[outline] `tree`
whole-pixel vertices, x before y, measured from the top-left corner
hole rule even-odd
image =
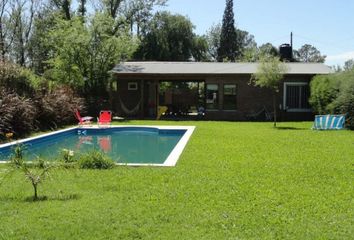
[[[121,26],[129,22],[130,26],[131,33],[133,33],[135,28],[137,36],[139,37],[141,33],[147,26],[152,18],[155,7],[160,6],[164,6],[168,0],[100,0],[101,6],[101,11],[110,15],[116,22],[114,29],[114,32],[118,30],[120,26]]]
[[[277,118],[277,114],[276,109],[277,109],[276,102],[277,93],[279,92],[279,83],[283,78],[287,71],[287,69],[284,63],[282,63],[278,57],[269,56],[265,58],[262,58],[258,66],[256,74],[252,74],[251,81],[255,86],[264,87],[271,89],[273,93],[273,100],[274,122],[274,127],[276,127]]]
[[[6,49],[6,38],[7,36],[5,27],[5,23],[7,19],[6,12],[7,8],[8,0],[4,0],[0,2],[0,53],[1,59],[0,59],[3,63],[5,61]]]
[[[351,60],[347,60],[344,64],[344,71],[350,71],[354,69],[354,59],[349,59]]]
[[[71,4],[72,0],[51,0],[54,5],[61,11],[63,18],[67,20],[71,20],[72,15],[71,10]]]
[[[221,27],[221,24],[215,24],[217,25],[212,25],[207,32],[205,36],[208,45],[208,49],[207,52],[209,56],[209,58],[213,61],[217,61],[218,57],[218,50],[220,46]]]
[[[218,49],[218,61],[221,62],[225,60],[226,59],[233,62],[239,57],[240,53],[240,48],[238,44],[237,38],[237,34],[235,26],[234,16],[233,9],[233,0],[226,0],[226,7],[224,13],[222,24],[220,39],[220,45]]]
[[[309,44],[304,44],[299,50],[295,51],[294,50],[295,55],[295,59],[300,62],[309,62],[324,63],[326,58],[326,55],[321,55],[320,51],[315,47]]]
[[[237,59],[248,62],[253,62],[255,61],[257,45],[254,39],[254,36],[249,34],[247,31],[236,29],[237,37],[237,43],[240,48],[240,54]],[[218,57],[218,50],[220,47],[221,28],[221,24],[211,25],[205,36],[208,46],[207,53],[209,58],[213,61],[217,61]]]
[[[80,18],[75,17],[70,20],[59,20],[55,27],[49,32],[50,40],[50,44],[53,50],[53,57],[48,61],[49,65],[49,69],[45,72],[45,76],[49,79],[62,84],[66,84],[83,93],[92,96],[96,96],[105,95],[110,77],[109,71],[113,68],[115,64],[130,57],[136,46],[136,42],[132,36],[126,31],[119,32],[119,35],[112,35],[111,30],[114,26],[115,22],[112,18],[105,14],[97,13],[87,24],[83,24]]]
[[[194,57],[199,60],[201,55],[200,51],[195,51],[197,43],[199,50],[203,48],[201,39],[198,40],[193,32],[194,27],[189,19],[179,14],[173,14],[165,11],[163,12],[157,12],[146,30],[146,35],[142,40],[141,44],[134,56],[136,59],[143,60],[168,61],[188,61],[193,55],[193,53],[199,53]]]
[[[239,58],[241,61],[248,62],[256,62],[257,60],[257,43],[256,43],[253,35],[249,34],[249,32],[243,30],[237,29],[238,44],[240,47],[240,54]]]
[[[87,0],[79,0],[78,14],[83,18],[86,16],[87,8],[86,9]]]
[[[200,62],[205,62],[210,61],[210,59],[207,53],[208,49],[208,44],[206,38],[203,36],[195,36],[193,40],[194,41],[192,51],[192,55],[195,61]]]
[[[279,55],[278,51],[276,47],[270,43],[265,43],[259,47],[259,56],[257,57],[261,58],[274,57],[280,56]]]

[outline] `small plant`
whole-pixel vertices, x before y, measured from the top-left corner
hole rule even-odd
[[[24,149],[24,145],[17,144],[13,151],[13,155],[10,160],[10,165],[13,171],[18,170],[24,174],[26,178],[26,180],[30,182],[33,188],[34,193],[33,200],[36,201],[40,199],[38,196],[38,185],[44,181],[49,175],[49,171],[56,167],[55,163],[50,164],[42,159],[38,158],[34,161],[30,162],[25,162],[23,154]]]
[[[62,149],[62,159],[64,163],[74,163],[75,161],[74,155],[74,151],[72,150],[66,149]]]
[[[109,169],[113,168],[115,164],[112,159],[111,159],[101,152],[96,150],[93,151],[88,153],[81,156],[79,160],[79,167],[83,169]]]

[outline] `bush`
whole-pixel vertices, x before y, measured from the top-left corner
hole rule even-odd
[[[320,114],[346,114],[347,123],[347,127],[354,130],[354,70],[352,70],[324,76],[317,76],[312,80],[311,85],[311,92],[310,103],[315,111]]]
[[[114,167],[116,165],[115,164],[112,159],[111,159],[101,152],[96,150],[88,153],[81,156],[78,162],[79,163],[79,167],[83,169],[110,169]]]
[[[311,95],[309,101],[312,107],[316,113],[321,114],[325,114],[331,112],[333,108],[331,104],[338,96],[341,83],[335,75],[318,75],[312,80],[310,85],[311,89]]]
[[[36,75],[30,70],[22,67],[13,63],[4,61],[6,62],[0,62],[0,87],[9,91],[14,91],[21,96],[25,96],[29,97],[33,95],[38,88],[43,84],[44,80],[40,77]]]
[[[56,127],[74,123],[75,122],[74,111],[77,109],[84,109],[84,99],[77,97],[71,89],[67,87],[58,87],[46,93],[41,93],[37,95],[35,100],[38,110],[39,114],[37,119],[40,124],[40,127],[45,129],[50,128],[56,128]]]
[[[352,130],[354,130],[354,77],[352,78],[347,78],[345,82],[342,84],[339,96],[337,98],[332,104],[332,106],[335,112],[339,113],[346,114],[347,123],[347,127],[351,129]]]
[[[9,92],[3,89],[0,89],[0,138],[4,139],[4,135],[10,132],[15,134],[15,137],[23,136],[28,133],[32,132],[36,127],[36,120],[37,110],[34,105],[30,98],[22,97],[17,94],[13,92]]]

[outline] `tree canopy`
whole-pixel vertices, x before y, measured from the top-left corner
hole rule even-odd
[[[296,51],[294,51],[295,55],[295,59],[300,62],[313,62],[322,63],[325,61],[326,57],[326,55],[322,55],[319,50],[315,47],[309,44],[306,44]]]
[[[148,26],[144,30],[145,34],[142,38],[142,42],[134,56],[136,59],[143,60],[170,61],[188,61],[193,57],[197,60],[202,60],[205,52],[206,52],[206,41],[204,38],[198,37],[193,33],[194,26],[188,18],[178,14],[173,14],[165,11],[156,13]]]
[[[233,8],[233,0],[226,0],[226,5],[222,22],[221,32],[220,39],[220,45],[217,52],[218,52],[218,59],[216,59],[220,62],[227,60],[234,62],[238,58],[240,54],[240,50],[237,33],[236,31],[235,24]]]
[[[280,61],[279,57],[271,56],[267,56],[262,58],[258,66],[256,73],[252,75],[251,80],[255,86],[263,87],[271,89],[273,92],[273,99],[274,127],[276,127],[276,123],[277,115],[276,111],[277,109],[276,100],[276,96],[279,91],[279,84],[288,70],[287,69],[284,63]]]

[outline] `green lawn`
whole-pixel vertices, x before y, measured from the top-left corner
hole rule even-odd
[[[118,167],[112,170],[70,170],[58,172],[51,180],[40,186],[39,194],[48,196],[48,201],[32,202],[26,200],[32,193],[31,186],[20,177],[9,180],[0,186],[0,239],[354,239],[354,132],[346,131],[310,131],[311,123],[280,123],[278,129],[272,128],[272,123],[202,122],[132,121],[123,124],[195,125],[196,129],[176,166],[172,168],[136,167]],[[4,171],[4,166],[0,166],[0,171]]]

